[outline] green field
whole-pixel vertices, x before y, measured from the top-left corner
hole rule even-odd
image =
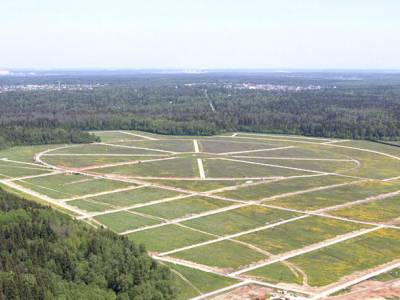
[[[256,206],[248,206],[239,208],[225,212],[199,218],[184,222],[185,225],[208,232],[219,235],[227,235],[247,230],[266,225],[266,223],[273,223],[284,219],[288,219],[299,215],[300,214]]]
[[[170,136],[134,131],[102,131],[97,133],[105,144],[90,144],[16,147],[0,152],[0,178],[2,186],[16,193],[49,205],[57,205],[65,212],[94,226],[104,226],[113,231],[124,235],[137,244],[144,244],[148,252],[157,260],[164,259],[178,263],[164,263],[171,268],[178,292],[177,299],[188,299],[229,286],[249,277],[271,284],[284,284],[283,289],[292,285],[303,292],[342,280],[344,276],[350,276],[399,259],[400,232],[396,225],[400,216],[400,195],[383,198],[383,194],[400,191],[400,148],[364,141],[344,141],[288,135],[237,134],[227,133],[222,136]],[[238,280],[229,278],[225,274],[290,253],[298,254],[286,261],[270,264],[240,275]],[[382,229],[327,246],[323,242],[367,228],[376,228],[378,222],[391,222],[393,229]],[[41,164],[36,155],[45,151],[40,157],[44,162],[57,166],[64,174],[37,176],[55,170]],[[397,279],[398,269],[380,276],[385,280]],[[368,202],[341,207],[331,207],[366,199]],[[330,207],[320,215],[309,215],[310,211]],[[320,249],[303,253],[307,247],[317,245]],[[200,153],[195,153],[194,139],[198,144]],[[205,178],[201,176],[201,161],[204,168]],[[31,176],[23,180],[17,180],[22,176]],[[345,222],[334,217],[345,217]],[[2,158],[18,161],[12,163]],[[74,174],[67,168],[74,168]]]
[[[344,177],[334,176],[311,176],[313,177],[294,178],[286,180],[273,181],[241,188],[234,190],[223,192],[216,195],[218,195],[230,198],[244,200],[257,200],[282,194],[300,191],[322,186],[327,186],[332,185],[339,184],[350,181],[350,179]]]
[[[339,216],[353,219],[357,220],[373,222],[386,222],[400,217],[400,196],[395,196],[381,200],[375,201],[353,206],[351,207],[333,211],[330,212],[331,215]]]
[[[296,209],[301,209],[309,211],[332,206],[363,199],[370,197],[392,192],[397,191],[400,187],[399,183],[379,182],[365,182],[341,187],[333,189],[319,191],[298,195],[276,200],[268,203],[278,206]]]

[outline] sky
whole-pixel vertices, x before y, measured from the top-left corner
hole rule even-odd
[[[20,68],[51,69],[66,68],[123,69],[395,69],[400,70],[400,0],[155,0],[0,0],[0,70]]]

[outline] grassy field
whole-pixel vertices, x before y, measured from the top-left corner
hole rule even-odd
[[[198,243],[206,241],[214,238],[214,236],[196,231],[177,225],[166,225],[161,227],[139,232],[133,233],[128,235],[129,239],[133,241],[138,244],[144,244],[149,251],[162,252],[169,251],[174,249],[179,248]]]
[[[178,295],[177,300],[186,300],[203,294],[209,292],[220,289],[233,284],[237,283],[238,281],[230,278],[219,276],[215,274],[201,271],[170,263],[163,263],[171,269],[178,285]]]
[[[253,244],[262,249],[273,254],[278,254],[286,252],[329,239],[339,235],[365,228],[366,226],[348,222],[325,218],[312,216],[292,222],[268,229],[244,235],[236,239],[244,242]]]
[[[267,258],[267,256],[256,251],[244,245],[227,240],[216,243],[174,253],[173,256],[182,259],[205,265],[234,271],[233,270],[238,268]]]
[[[383,199],[369,198],[400,190],[400,160],[395,157],[400,155],[400,148],[364,141],[343,141],[327,144],[330,139],[285,135],[227,134],[218,137],[170,136],[133,131],[97,131],[103,142],[114,145],[94,144],[69,145],[41,156],[42,160],[62,168],[79,168],[82,175],[65,173],[14,181],[19,185],[29,190],[15,189],[8,179],[29,175],[33,176],[54,170],[34,165],[2,161],[6,158],[33,163],[35,154],[64,145],[21,147],[0,151],[0,177],[2,185],[31,199],[35,191],[52,198],[47,203],[60,205],[64,211],[72,209],[69,213],[95,226],[102,224],[117,233],[122,233],[135,243],[144,244],[149,253],[194,263],[193,268],[167,263],[172,270],[179,293],[177,299],[189,299],[239,282],[212,272],[224,274],[282,254],[320,243],[348,233],[372,226],[356,222],[391,222],[400,216],[400,196]],[[244,274],[268,283],[294,284],[300,289],[308,288],[302,284],[319,287],[336,282],[346,276],[399,259],[400,233],[399,229],[380,229],[374,232],[297,256],[285,261],[265,266]],[[368,198],[370,202],[324,212],[352,220],[341,221],[328,216],[310,216],[306,212]],[[398,279],[398,269],[381,276],[385,280]],[[195,270],[196,263],[213,269],[211,273]],[[206,178],[201,178],[197,159],[202,159]],[[273,227],[246,234],[243,232],[266,226]],[[213,241],[221,237],[240,233],[231,239]],[[274,224],[295,217],[302,218],[279,225]],[[132,163],[119,166],[103,166],[122,162]],[[195,153],[194,138],[198,143],[200,153]],[[196,245],[207,241],[213,242],[200,246]],[[337,188],[330,186],[351,183]],[[186,222],[176,219],[190,217]],[[354,183],[363,179],[373,179],[367,181]],[[162,203],[149,203],[160,199]],[[333,172],[341,174],[329,174],[320,172]]]
[[[400,259],[400,231],[392,229],[383,229],[362,236],[315,251],[290,259],[289,262],[292,262],[308,274],[308,283],[312,286],[322,286],[330,283],[335,282],[344,276],[349,275],[355,272],[364,270],[378,266],[396,259]]]
[[[310,175],[310,173],[282,168],[277,167],[273,167],[261,165],[251,164],[244,162],[223,160],[221,159],[204,159],[203,162],[208,177],[231,177],[235,178],[262,177],[274,177],[287,176]]]
[[[247,206],[244,207],[212,215],[199,218],[184,222],[185,225],[219,235],[227,235],[247,230],[266,225],[266,223],[271,223],[297,216],[300,214],[256,206]]]
[[[386,222],[400,217],[400,196],[394,196],[396,197],[387,198],[383,200],[375,201],[353,206],[348,208],[332,211],[329,213],[332,215],[344,217],[353,219],[357,220],[373,222]]]
[[[94,177],[89,177],[81,175],[72,175],[59,174],[34,178],[16,182],[20,185],[56,199],[61,199],[68,198],[107,191],[115,189],[123,188],[133,185],[125,182],[102,179],[98,179]]]
[[[96,169],[96,172],[100,173],[115,174],[127,176],[156,177],[198,177],[197,165],[196,161],[192,159],[180,158],[176,158],[172,159],[164,160],[160,161],[148,162],[140,164],[130,165],[111,167]]]
[[[268,203],[279,206],[297,209],[310,210],[314,210],[327,207],[363,199],[373,196],[396,191],[400,188],[399,183],[379,182],[365,182],[341,187],[333,189],[319,191],[298,195],[276,200]]]
[[[181,217],[189,216],[194,214],[216,209],[234,204],[228,201],[217,200],[210,198],[204,197],[194,196],[192,197],[186,198],[170,202],[148,206],[136,209],[134,211],[166,219],[173,219]]]
[[[299,191],[313,188],[323,186],[333,185],[351,181],[350,179],[344,177],[334,176],[315,176],[311,177],[293,178],[292,179],[269,182],[252,186],[245,187],[234,190],[223,192],[216,195],[218,195],[230,198],[242,200],[259,200],[264,198],[271,197],[276,195]]]

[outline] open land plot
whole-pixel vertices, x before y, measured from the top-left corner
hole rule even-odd
[[[303,142],[307,142],[322,143],[331,141],[334,139],[309,137],[297,135],[287,135],[281,134],[283,135],[275,134],[260,134],[242,133],[238,133],[237,136],[238,137],[257,138],[261,138],[277,140],[290,140]]]
[[[164,252],[198,243],[204,242],[211,239],[216,238],[212,235],[206,234],[177,225],[166,225],[161,227],[160,227],[143,231],[136,232],[128,235],[128,238],[138,244],[144,244],[146,247],[146,249],[152,252]]]
[[[127,134],[121,131],[95,131],[92,133],[101,138],[101,142],[105,142],[105,143],[122,141],[127,140],[141,140],[145,139],[143,138],[129,134]]]
[[[366,149],[380,152],[399,157],[400,159],[400,147],[393,146],[385,144],[378,143],[370,141],[356,140],[352,140],[343,143],[340,145],[353,147]],[[399,146],[400,146],[400,142],[397,142]]]
[[[283,168],[252,164],[244,162],[232,161],[228,160],[216,159],[204,159],[203,162],[207,176],[208,177],[240,177],[244,178],[259,177],[276,177],[287,176],[310,175],[311,173]]]
[[[162,154],[158,151],[154,151],[143,149],[138,149],[126,147],[119,147],[116,143],[116,146],[107,145],[99,144],[84,144],[80,145],[75,145],[64,148],[61,148],[48,153],[55,154],[112,154],[143,154],[148,155],[146,154],[157,155],[155,156]]]
[[[147,140],[147,141],[128,142],[120,143],[118,144],[137,147],[153,149],[176,152],[194,152],[194,145],[192,140],[156,140],[152,141]]]
[[[237,141],[221,140],[210,140],[212,139],[204,140],[203,139],[198,141],[200,150],[203,152],[216,153],[222,153],[244,151],[258,150],[275,148],[285,146],[277,143],[268,143],[246,142]]]
[[[233,270],[267,258],[267,256],[248,247],[239,243],[227,240],[219,242],[174,253],[173,256],[182,259],[195,262],[204,265],[221,269],[225,271],[233,271]]]
[[[303,169],[322,172],[338,173],[347,172],[354,169],[358,168],[358,163],[354,161],[336,161],[304,160],[278,160],[261,158],[240,158],[241,160],[245,160],[251,162],[283,166],[287,167]]]
[[[325,186],[340,184],[351,181],[351,179],[343,177],[327,175],[329,176],[318,176],[294,178],[283,180],[268,182],[227,191],[217,194],[217,195],[230,198],[242,200],[257,200],[282,194],[290,193]]]
[[[361,204],[338,210],[330,211],[329,214],[342,217],[358,220],[372,222],[385,222],[399,218],[400,218],[400,196],[395,196],[388,198],[384,199]]]
[[[303,284],[303,275],[291,266],[285,263],[278,262],[272,265],[264,267],[259,268],[246,273],[247,276],[263,281],[276,284],[279,283],[285,283],[301,285]]]
[[[110,164],[123,162],[138,161],[142,161],[152,159],[160,158],[160,156],[106,156],[98,155],[94,156],[88,155],[70,155],[67,154],[63,155],[56,155],[54,156],[50,155],[42,156],[42,160],[47,163],[60,167],[71,168],[80,168]]]
[[[374,153],[363,151],[356,149],[345,148],[344,142],[336,145],[332,144],[328,145],[337,153],[349,156],[359,161],[360,165],[358,168],[343,172],[343,174],[377,179],[383,179],[395,177],[400,176],[400,160],[377,153]]]
[[[114,208],[112,205],[106,203],[96,202],[97,201],[90,199],[92,198],[86,198],[88,199],[84,199],[69,201],[68,204],[69,205],[79,208],[81,210],[88,212],[100,212],[110,210]]]
[[[33,163],[35,154],[49,149],[53,149],[66,145],[37,145],[35,146],[19,146],[10,148],[3,150],[0,151],[0,158],[7,158],[11,160],[21,161],[24,162]]]
[[[264,151],[252,153],[245,153],[237,154],[234,156],[256,157],[273,158],[278,160],[285,160],[285,158],[294,159],[300,158],[313,159],[350,159],[350,157],[346,155],[337,153],[334,150],[327,146],[321,145],[295,145],[290,148],[281,149],[270,151]]]
[[[166,219],[173,219],[187,216],[202,212],[216,209],[227,206],[232,205],[232,202],[221,200],[214,199],[205,197],[195,196],[169,202],[154,205],[150,205],[145,207],[134,209],[134,211]]]
[[[121,175],[135,177],[198,177],[198,173],[196,160],[188,158],[174,158],[164,160],[140,163],[139,164],[110,167],[96,169],[96,172],[101,173]]]
[[[115,208],[128,207],[137,204],[146,203],[151,201],[158,200],[175,197],[182,194],[173,191],[152,187],[141,187],[135,189],[108,194],[94,197],[86,198],[86,200],[104,204]],[[74,205],[76,200],[67,202],[71,205]]]
[[[44,177],[40,177],[28,179],[15,182],[20,185],[55,199],[61,199],[90,194],[113,190],[114,189],[125,188],[134,184],[117,181],[102,179],[75,174],[58,174]]]
[[[337,281],[343,277],[352,273],[369,269],[395,260],[400,259],[400,231],[395,229],[381,229],[376,231],[318,250],[295,257],[289,260],[305,272],[308,277],[308,284],[311,286],[323,286]]]
[[[96,216],[94,219],[105,225],[110,229],[118,233],[133,229],[139,228],[145,226],[157,224],[161,222],[161,220],[150,218],[132,213],[128,211],[122,211],[120,212],[115,212],[115,213]]]
[[[36,175],[48,173],[51,171],[48,169],[42,168],[39,166],[12,163],[4,161],[0,161],[0,177],[6,178],[13,177],[19,177],[35,175]]]
[[[235,239],[255,245],[264,250],[273,254],[278,254],[286,252],[309,245],[333,238],[336,236],[366,228],[366,226],[358,224],[321,217],[312,216],[260,231],[255,232],[241,236]]]
[[[197,192],[204,192],[214,190],[231,186],[234,186],[242,184],[246,182],[245,180],[241,181],[233,180],[146,180],[147,182],[165,185],[166,186],[174,187]]]
[[[257,206],[251,205],[224,212],[219,213],[190,220],[183,223],[188,226],[218,235],[228,235],[266,225],[268,223],[273,223],[277,221],[299,216],[300,214]]]
[[[215,274],[194,269],[170,263],[163,263],[171,269],[177,285],[178,285],[178,291],[177,300],[185,300],[216,290],[232,285],[238,282],[237,280],[221,276]]]
[[[267,203],[282,207],[283,207],[310,211],[355,201],[364,199],[375,196],[400,190],[400,185],[396,183],[368,181],[365,182],[339,187],[332,189],[312,192],[275,200]]]

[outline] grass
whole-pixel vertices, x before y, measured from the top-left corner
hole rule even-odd
[[[263,226],[267,223],[273,223],[283,219],[286,219],[300,215],[295,213],[279,210],[256,206],[248,206],[240,208],[191,220],[184,222],[183,224],[218,235],[227,235],[247,230],[258,227]]]
[[[107,143],[124,141],[129,140],[143,140],[143,138],[117,131],[95,131],[93,132],[96,136],[100,137],[101,141]]]
[[[202,212],[216,209],[227,206],[232,205],[232,202],[222,200],[218,200],[210,198],[204,197],[194,196],[170,202],[153,205],[148,206],[136,209],[134,211],[151,215],[166,219],[173,219],[177,218],[191,215]]]
[[[358,230],[367,227],[358,224],[321,217],[312,216],[292,222],[268,229],[244,235],[235,239],[245,242],[253,244],[260,248],[273,254],[279,254],[303,247],[329,239],[334,238],[335,236]]]
[[[138,215],[125,211],[108,214],[98,216],[94,218],[96,220],[107,226],[110,229],[118,233],[128,230],[134,229],[146,226],[160,223],[160,220],[153,219]]]
[[[244,245],[231,241],[226,240],[220,242],[186,250],[172,254],[173,256],[178,258],[213,267],[215,267],[230,271],[267,258],[265,255],[255,251]]]
[[[151,201],[174,197],[179,195],[179,193],[173,191],[151,187],[140,187],[140,188],[100,196],[92,197],[89,199],[99,202],[103,203],[108,204],[115,207],[124,207],[131,206],[136,204],[149,202]]]
[[[176,152],[194,152],[194,145],[192,140],[156,140],[152,141],[142,141],[132,142],[122,143],[125,145],[133,146],[138,147],[155,149]]]
[[[85,155],[79,156],[74,155],[72,156],[67,154],[60,156],[43,156],[42,160],[53,165],[70,168],[80,168],[92,166],[96,166],[115,163],[126,162],[141,160],[141,161],[146,160],[160,158],[156,156],[83,156]]]
[[[80,145],[74,145],[70,147],[66,148],[60,149],[50,152],[52,154],[80,154],[85,153],[102,154],[145,154],[160,155],[160,152],[147,150],[138,149],[122,147],[105,145],[99,144],[84,144]]]
[[[96,172],[102,173],[123,175],[127,176],[160,177],[198,177],[197,165],[196,161],[192,159],[180,158],[175,159],[171,159],[160,161],[149,162],[138,164],[133,165],[129,165],[96,169]]]
[[[28,165],[13,163],[2,161],[0,161],[0,177],[4,178],[17,177],[21,177],[48,173],[51,171],[48,169],[42,168],[38,166]]]
[[[344,217],[353,219],[358,220],[372,222],[386,222],[400,217],[400,196],[394,196],[396,197],[387,198],[383,200],[379,200],[358,205],[347,208],[342,209],[329,212],[332,215]]]
[[[366,182],[340,187],[333,189],[318,191],[305,194],[297,195],[269,202],[271,204],[283,207],[305,210],[314,210],[341,204],[353,201],[360,200],[373,196],[391,192],[398,190],[400,187],[399,183],[379,182],[373,182],[369,181]]]
[[[380,230],[318,250],[288,260],[291,261],[308,274],[308,283],[312,286],[323,286],[337,281],[343,277],[352,273],[372,268],[400,258],[400,231],[393,229],[380,229]]]
[[[80,175],[74,175],[58,174],[48,176],[29,179],[22,181],[17,181],[18,184],[40,193],[56,199],[71,198],[69,197],[79,196],[107,191],[127,187],[133,185],[124,182],[102,179]]]
[[[63,146],[65,145],[36,145],[34,146],[19,146],[10,148],[3,150],[0,151],[0,158],[7,158],[11,160],[21,161],[30,163],[34,162],[34,155],[41,152],[50,149],[52,149]]]
[[[202,140],[198,141],[200,149],[200,151],[212,153],[224,153],[229,152],[246,151],[257,150],[268,149],[278,147],[282,145],[271,143],[250,142],[232,141],[212,140]]]
[[[284,283],[291,283],[295,284],[302,285],[303,281],[303,278],[301,274],[297,272],[297,273],[293,272],[288,266],[283,263],[276,263],[269,266],[259,268],[246,273],[244,274],[249,276],[254,277],[262,281],[265,281],[269,283],[275,283],[275,284],[283,282]]]
[[[266,177],[289,176],[293,176],[311,174],[305,172],[275,167],[251,164],[243,162],[231,161],[216,159],[204,159],[203,163],[206,170],[207,177],[224,177],[233,178]]]
[[[214,238],[213,236],[182,227],[178,225],[165,225],[165,226],[129,234],[128,238],[138,244],[144,244],[147,250],[154,252],[162,252],[169,251],[174,249],[184,247],[193,244],[200,243]]]
[[[88,200],[77,200],[69,201],[68,204],[69,205],[73,206],[85,211],[90,212],[100,212],[112,209],[114,208],[108,204],[91,201],[89,197]]]
[[[161,184],[167,186],[175,187],[191,191],[202,192],[209,191],[226,187],[233,186],[244,183],[246,181],[224,180],[147,180],[150,182]]]
[[[200,271],[198,270],[170,263],[163,263],[171,269],[175,278],[175,280],[179,286],[178,291],[177,300],[184,300],[192,298],[201,294],[199,293],[206,293],[226,287],[234,284],[239,281],[233,279],[217,275],[212,273]],[[183,277],[186,281],[181,278]],[[188,280],[190,284],[187,282]]]
[[[264,198],[271,197],[276,195],[299,191],[321,186],[325,186],[343,183],[350,180],[344,177],[332,176],[320,176],[316,177],[314,176],[312,177],[308,177],[296,178],[285,180],[278,181],[268,182],[262,184],[254,185],[220,193],[218,195],[225,197],[242,200],[259,200]]]
[[[400,279],[400,268],[396,268],[390,271],[379,275],[373,278],[373,280],[375,280],[385,282]]]

